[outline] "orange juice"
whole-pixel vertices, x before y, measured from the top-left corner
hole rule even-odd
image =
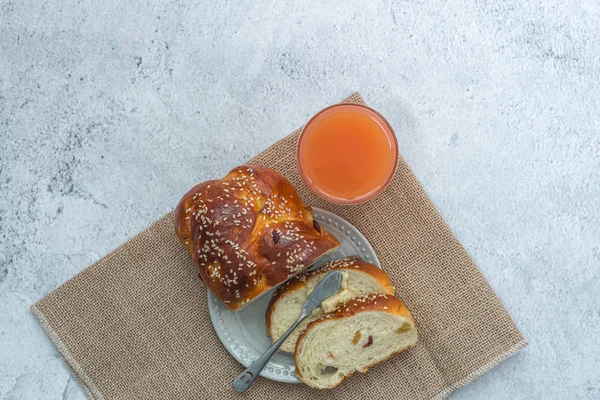
[[[389,182],[396,168],[398,156],[397,142],[393,131],[388,123],[379,113],[365,106],[350,104],[340,104],[324,109],[312,118],[303,129],[298,145],[297,155],[300,173],[305,182],[317,195],[332,202],[344,204],[354,204],[366,201],[381,192]]]

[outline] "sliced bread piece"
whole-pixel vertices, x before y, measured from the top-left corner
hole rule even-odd
[[[284,334],[300,315],[302,305],[325,275],[332,270],[343,270],[342,290],[322,302],[321,307],[315,310],[312,315],[303,321],[280,347],[281,351],[293,353],[299,335],[309,323],[321,317],[334,310],[341,304],[352,298],[362,295],[379,293],[393,295],[394,289],[387,274],[376,266],[357,257],[352,257],[344,259],[331,261],[320,270],[300,275],[280,287],[274,295],[267,309],[266,318],[267,334],[271,336],[273,343]]]
[[[310,323],[300,336],[295,350],[296,374],[306,384],[315,388],[332,388],[357,371],[365,373],[370,367],[413,346],[417,340],[417,331],[411,314],[401,301],[394,296],[382,295],[367,295],[350,300],[326,316]]]

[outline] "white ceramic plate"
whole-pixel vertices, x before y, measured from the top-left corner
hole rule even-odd
[[[226,306],[209,291],[208,296],[208,307],[213,326],[219,338],[225,347],[238,362],[247,367],[268,349],[271,344],[270,338],[266,335],[265,312],[273,293],[267,294],[239,311],[234,313],[228,310]],[[371,246],[362,234],[352,225],[337,215],[317,208],[313,208],[314,216],[322,227],[332,233],[341,243],[339,250],[315,267],[319,267],[330,259],[343,258],[350,256],[357,255],[381,268],[380,264]],[[301,383],[295,372],[295,364],[293,356],[287,353],[277,352],[271,359],[260,375],[266,378],[278,381],[292,383]]]

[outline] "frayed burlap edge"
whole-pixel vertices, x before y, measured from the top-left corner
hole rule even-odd
[[[104,400],[104,396],[102,394],[95,386],[92,380],[87,375],[83,369],[72,355],[66,346],[51,326],[43,313],[34,304],[30,308],[34,315],[37,317],[43,328],[51,339],[69,370],[76,381],[84,393],[86,397],[92,400]]]
[[[430,399],[432,400],[441,400],[447,398],[450,394],[473,381],[475,379],[494,368],[503,361],[512,356],[528,345],[527,341],[524,339],[508,350],[495,357],[479,368],[474,370],[462,379],[450,385],[441,391],[435,396]]]

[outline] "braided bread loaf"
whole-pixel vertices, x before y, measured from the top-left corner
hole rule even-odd
[[[339,243],[335,237],[321,228],[313,216],[311,208],[303,203],[291,183],[274,170],[259,166],[240,166],[228,173],[223,179],[208,181],[197,185],[184,195],[175,211],[175,228],[177,236],[191,255],[193,262],[200,270],[200,277],[211,291],[231,310],[235,311],[304,270],[325,255],[338,249]]]

